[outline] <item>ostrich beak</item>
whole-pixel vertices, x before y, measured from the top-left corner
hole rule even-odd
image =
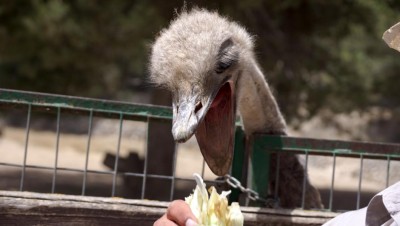
[[[175,140],[179,142],[183,142],[190,138],[194,133],[197,139],[202,155],[213,173],[217,175],[222,176],[228,173],[232,162],[233,154],[233,148],[235,113],[235,82],[228,80],[212,93],[205,104],[196,104],[197,97],[193,96],[181,101],[179,107],[173,106],[173,115],[174,115],[172,132]]]

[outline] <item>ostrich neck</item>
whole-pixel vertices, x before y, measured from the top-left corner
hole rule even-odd
[[[253,60],[239,77],[238,86],[238,106],[245,132],[248,135],[255,133],[286,134],[286,124],[284,118],[283,118],[278,106],[266,81],[263,74],[254,60]]]

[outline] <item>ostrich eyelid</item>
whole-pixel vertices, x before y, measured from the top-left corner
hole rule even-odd
[[[218,52],[217,58],[217,62],[216,66],[215,71],[218,75],[222,73],[237,61],[238,57],[238,53],[231,48],[235,45],[234,44],[231,38],[227,38],[221,45]]]
[[[229,60],[225,62],[223,61],[218,62],[217,66],[215,70],[215,71],[217,74],[221,74],[222,73],[232,65],[234,61],[233,60]]]

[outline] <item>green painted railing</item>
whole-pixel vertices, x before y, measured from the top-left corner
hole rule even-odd
[[[87,98],[47,94],[41,93],[20,91],[4,89],[0,89],[0,102],[2,107],[13,108],[24,107],[29,105],[38,110],[50,112],[52,111],[56,111],[56,108],[61,108],[66,111],[78,113],[82,112],[86,112],[90,110],[95,110],[94,116],[105,117],[119,118],[120,113],[123,113],[127,119],[142,121],[146,121],[147,118],[167,119],[168,120],[172,119],[172,108],[159,106],[139,104],[134,104],[130,103],[106,100]]]
[[[312,155],[320,155],[331,156],[335,158],[338,156],[379,159],[394,160],[400,160],[400,144],[395,144],[341,141],[276,136],[257,134],[247,138],[240,126],[237,126],[235,136],[235,150],[231,174],[245,185],[247,181],[248,170],[251,170],[252,180],[252,187],[259,193],[261,197],[267,197],[268,192],[269,164],[271,153],[290,152],[297,154]],[[33,110],[49,112],[65,111],[78,114],[86,114],[89,112],[93,116],[112,118],[120,118],[123,113],[123,119],[145,121],[151,118],[165,120],[172,120],[172,108],[156,106],[87,98],[18,91],[14,90],[0,89],[0,108],[26,108],[26,106]],[[239,191],[234,191],[230,200],[237,200],[239,196]],[[331,208],[332,200],[332,196],[328,207]]]
[[[271,177],[277,175],[270,175],[268,165],[271,153],[286,153],[301,154],[305,156],[305,172],[307,172],[308,160],[308,155],[331,156],[333,160],[330,190],[330,194],[328,210],[332,210],[333,192],[335,173],[335,169],[336,157],[348,157],[360,159],[360,169],[358,181],[357,204],[357,210],[360,206],[360,201],[363,164],[363,159],[381,159],[387,161],[386,176],[386,187],[389,185],[390,161],[395,160],[400,161],[400,145],[392,143],[379,143],[352,141],[329,140],[323,139],[302,138],[283,136],[277,136],[261,134],[257,134],[252,137],[251,159],[252,167],[252,187],[259,192],[261,197],[267,197],[269,185],[268,181]],[[304,192],[303,194],[302,207],[304,206]],[[305,182],[303,185],[303,193],[305,190]],[[305,178],[308,176],[305,173]]]

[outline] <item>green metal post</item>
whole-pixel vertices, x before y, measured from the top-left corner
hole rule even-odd
[[[234,152],[231,175],[237,179],[241,180],[243,175],[243,169],[245,158],[245,136],[244,132],[241,127],[237,126],[236,128],[235,135],[235,141]],[[234,202],[238,202],[240,193],[240,189],[232,189],[232,193],[229,197],[229,203]]]
[[[254,139],[251,155],[252,171],[252,188],[258,193],[260,197],[264,197],[264,198],[268,196],[270,171],[270,165],[271,153],[268,151],[259,146],[257,142],[257,139]]]

